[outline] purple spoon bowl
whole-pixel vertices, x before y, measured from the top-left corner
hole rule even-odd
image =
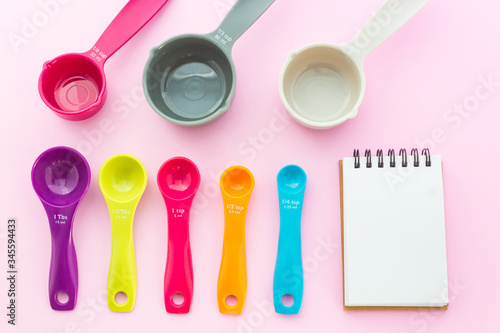
[[[78,287],[78,271],[76,253],[73,241],[73,234],[72,229],[74,216],[77,208],[87,191],[90,184],[91,175],[89,166],[85,158],[77,151],[68,147],[55,147],[47,150],[38,157],[33,166],[31,175],[33,188],[44,206],[50,225],[52,244],[51,258],[49,276],[49,298],[52,309],[60,311],[74,310],[76,304]]]

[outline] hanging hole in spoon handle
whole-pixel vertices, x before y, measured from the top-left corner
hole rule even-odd
[[[121,292],[117,292],[114,296],[114,299],[117,304],[122,305],[126,304],[128,299],[127,293],[119,291]]]
[[[217,29],[207,36],[211,38],[220,46],[230,54],[234,43],[247,29],[251,27],[256,20],[260,17],[275,0],[238,0],[233,6]]]
[[[382,6],[369,20],[352,40],[346,45],[348,54],[352,57],[358,59],[361,63],[367,55],[398,30],[424,7],[429,0],[387,0]]]
[[[50,222],[52,242],[51,258],[49,276],[49,295],[51,308],[58,311],[67,311],[72,310],[76,307],[78,288],[78,272],[76,252],[73,241],[72,229],[73,216],[77,206],[73,206],[62,208],[57,208],[45,205],[46,212]]]
[[[167,0],[129,0],[127,3],[109,25],[95,44],[86,54],[92,59],[102,68],[107,59],[110,57],[134,36],[144,25],[148,23],[155,14],[160,10]]]

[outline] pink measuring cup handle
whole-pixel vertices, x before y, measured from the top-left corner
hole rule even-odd
[[[168,212],[168,251],[164,282],[164,295],[165,307],[168,313],[189,313],[193,292],[193,272],[191,252],[189,237],[189,222],[190,208],[193,197],[183,200],[173,200],[168,198],[164,198]],[[174,294],[180,294],[184,297],[184,301],[180,304],[174,304]]]
[[[106,60],[110,57],[138,32],[144,25],[148,23],[155,14],[156,14],[168,0],[130,0],[118,14],[106,29],[99,39],[87,54],[103,67]]]

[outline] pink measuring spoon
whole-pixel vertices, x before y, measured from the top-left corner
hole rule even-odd
[[[96,114],[102,107],[106,98],[106,81],[104,71],[104,65],[106,61],[144,26],[161,8],[168,0],[130,0],[114,19],[91,49],[83,53],[71,53],[62,55],[45,63],[39,78],[38,88],[40,96],[46,105],[62,118],[69,120],[84,120]]]
[[[159,170],[157,179],[158,185],[166,205],[168,218],[168,251],[164,283],[164,298],[166,311],[170,313],[189,313],[193,292],[193,271],[189,235],[189,219],[192,202],[200,184],[200,174],[198,169],[192,161],[183,157],[175,157],[166,161]]]

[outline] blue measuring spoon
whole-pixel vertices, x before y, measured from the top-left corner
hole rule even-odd
[[[299,313],[301,306],[303,295],[303,273],[301,247],[301,219],[302,207],[307,179],[306,174],[303,169],[296,165],[288,165],[281,169],[277,177],[280,211],[280,229],[277,258],[275,268],[273,292],[274,307],[276,312],[282,314],[290,315]]]

